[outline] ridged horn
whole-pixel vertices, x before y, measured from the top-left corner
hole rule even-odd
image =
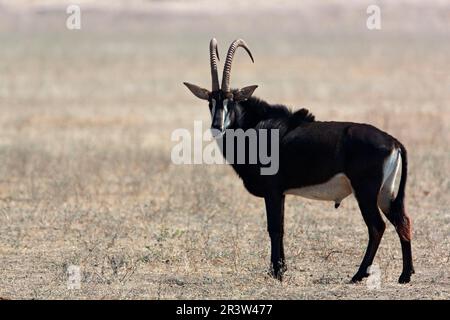
[[[242,47],[246,50],[250,57],[253,63],[255,61],[254,60],[250,50],[246,44],[243,39],[238,39],[234,41],[233,41],[229,48],[226,58],[226,59],[223,71],[222,84],[222,91],[225,92],[230,92],[230,77],[232,62],[237,48]]]
[[[212,87],[212,92],[217,91],[220,89],[219,84],[217,61],[217,60],[221,60],[219,58],[217,43],[217,40],[213,37],[210,42],[210,63],[211,67]]]

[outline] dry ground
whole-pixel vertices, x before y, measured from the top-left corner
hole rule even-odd
[[[441,1],[439,6],[385,7],[382,31],[368,31],[365,27],[365,4],[343,7],[336,5],[264,9],[254,12],[239,10],[240,15],[166,9],[119,12],[94,9],[84,12],[82,31],[66,31],[64,7],[13,9],[0,6],[0,297],[35,299],[102,298],[109,299],[226,298],[312,299],[371,298],[402,299],[448,299],[450,295],[450,194],[450,117],[449,4]],[[366,228],[352,196],[336,211],[332,204],[288,197],[286,211],[286,251],[289,270],[283,284],[267,277],[269,246],[262,200],[250,196],[228,166],[175,166],[170,160],[172,130],[182,127],[192,129],[194,119],[209,124],[206,104],[193,98],[181,84],[182,80],[209,86],[208,41],[213,34],[220,40],[221,56],[232,38],[244,37],[252,49],[257,63],[253,65],[239,52],[233,68],[232,82],[235,86],[260,84],[255,94],[273,102],[309,107],[317,118],[367,122],[386,130],[404,142],[409,151],[410,171],[407,193],[407,208],[414,221],[413,247],[417,272],[408,286],[395,283],[401,271],[401,249],[393,227],[389,225],[376,258],[382,272],[380,290],[368,290],[365,284],[347,284],[360,263],[367,240]],[[67,269],[69,265],[80,265],[83,275],[81,290],[67,290]]]

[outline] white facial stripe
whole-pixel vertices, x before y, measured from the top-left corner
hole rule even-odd
[[[223,101],[223,105],[222,122],[222,128],[223,130],[226,129],[225,123],[227,119],[227,122],[229,122],[227,118],[228,118],[228,110],[227,106],[228,102],[228,99],[224,99]]]
[[[216,104],[216,100],[214,99],[212,99],[212,108],[211,112],[212,118],[213,118],[215,114]]]

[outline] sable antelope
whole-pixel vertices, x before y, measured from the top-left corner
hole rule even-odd
[[[248,86],[241,89],[230,89],[230,75],[233,58],[237,48],[241,47],[245,49],[253,61],[251,51],[242,39],[235,40],[229,48],[224,65],[221,89],[219,85],[217,66],[218,54],[217,41],[213,38],[210,43],[210,59],[212,82],[211,91],[189,83],[184,83],[196,97],[208,101],[212,119],[211,127],[222,133],[220,139],[227,139],[226,129],[259,129],[279,130],[279,171],[273,175],[261,175],[258,169],[261,165],[237,164],[232,165],[250,193],[265,200],[269,235],[271,242],[271,275],[281,281],[286,268],[283,243],[284,227],[284,207],[285,195],[291,194],[319,200],[333,201],[337,209],[343,199],[353,193],[357,201],[368,230],[369,238],[367,249],[358,271],[352,278],[352,282],[357,282],[368,276],[368,268],[373,261],[385,229],[385,223],[380,213],[380,209],[395,227],[400,239],[403,259],[403,269],[399,279],[399,283],[408,283],[414,271],[411,248],[411,221],[405,211],[404,201],[407,176],[407,151],[399,141],[390,135],[370,125],[349,122],[317,121],[305,108],[292,113],[285,105],[272,105],[251,95],[258,86]],[[397,195],[393,197],[396,175],[401,164],[401,178]]]

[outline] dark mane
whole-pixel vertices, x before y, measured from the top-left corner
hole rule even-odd
[[[315,120],[315,116],[307,109],[303,108],[296,111],[291,114],[291,118],[296,122],[298,123],[303,122],[314,122]]]
[[[303,108],[292,112],[287,106],[280,104],[269,104],[265,101],[256,97],[252,97],[247,100],[239,104],[243,106],[244,116],[247,120],[251,120],[251,125],[259,121],[272,120],[278,121],[280,120],[289,126],[289,129],[294,128],[306,122],[315,122],[315,116],[307,109]]]

